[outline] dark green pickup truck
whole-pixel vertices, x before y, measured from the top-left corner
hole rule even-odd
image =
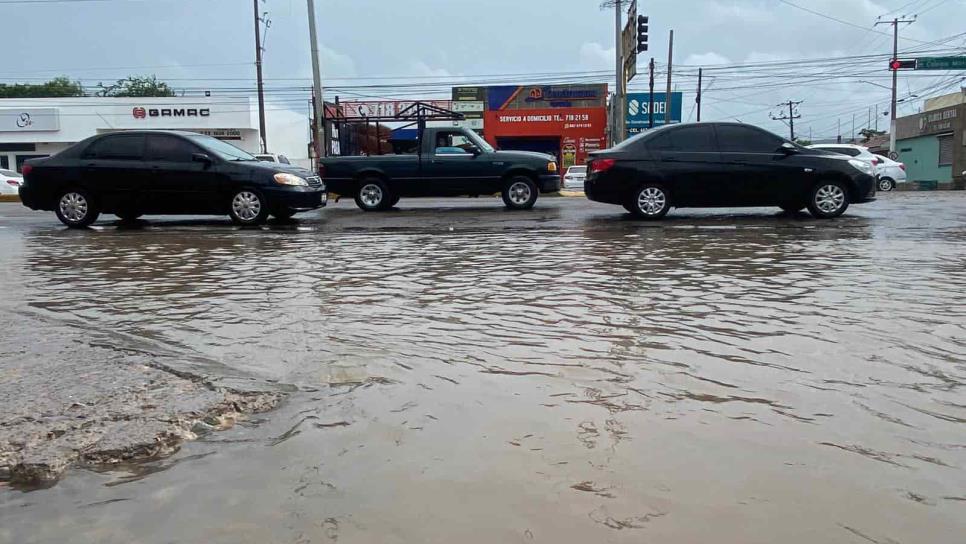
[[[320,172],[330,192],[353,197],[360,208],[367,211],[386,210],[395,205],[401,197],[475,196],[501,193],[507,209],[528,209],[533,206],[540,192],[557,192],[560,188],[560,176],[553,156],[532,152],[495,150],[484,140],[469,128],[441,128],[425,128],[407,153],[372,156],[323,158],[320,162]]]

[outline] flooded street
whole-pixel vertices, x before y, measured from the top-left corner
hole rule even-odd
[[[244,384],[280,397],[275,409],[238,417],[238,424],[184,443],[171,454],[143,463],[69,469],[55,486],[30,490],[0,482],[0,542],[335,542],[491,542],[962,543],[966,522],[966,192],[885,194],[831,222],[778,214],[774,209],[674,210],[663,223],[637,222],[613,207],[575,198],[544,198],[532,212],[506,213],[494,199],[403,200],[399,211],[366,215],[346,200],[288,223],[241,231],[224,219],[157,218],[129,227],[104,219],[87,232],[63,229],[51,213],[32,213],[16,204],[0,204],[1,359],[21,361],[16,371],[0,367],[0,428],[65,406],[47,406],[44,374],[30,377],[29,355],[51,376],[86,358],[119,368],[165,361],[143,383],[161,383],[181,375],[205,376],[208,384]],[[189,402],[214,392],[187,381],[169,384]],[[78,387],[93,387],[116,378],[110,371],[76,379]],[[68,336],[89,346],[60,345]]]

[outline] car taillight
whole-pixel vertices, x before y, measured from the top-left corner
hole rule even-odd
[[[8,179],[7,182],[7,184],[12,186],[19,187],[20,186],[20,182],[16,180],[12,179]]]
[[[598,173],[603,172],[608,170],[614,166],[616,161],[613,159],[595,159],[590,164],[590,173]]]
[[[25,177],[32,171],[33,167],[32,165],[25,163],[22,167],[21,172],[24,177]]]
[[[898,167],[903,171],[907,170],[906,169],[906,165],[903,163],[898,163]]]
[[[879,164],[879,159],[875,158],[873,158],[872,161],[873,166],[875,166]]]

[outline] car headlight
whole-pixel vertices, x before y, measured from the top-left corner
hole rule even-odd
[[[851,165],[858,170],[863,173],[871,175],[873,172],[873,167],[865,161],[855,159],[851,159],[847,162]]]
[[[291,174],[285,173],[278,173],[274,175],[274,181],[279,184],[283,185],[296,186],[308,186],[308,182],[304,179],[300,177]]]

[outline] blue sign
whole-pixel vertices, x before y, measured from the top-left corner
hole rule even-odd
[[[639,132],[649,126],[649,93],[628,93],[627,98],[626,124],[629,132]],[[654,127],[665,125],[665,118],[668,105],[665,92],[655,92],[653,101],[654,117]],[[671,123],[680,123],[682,119],[683,92],[672,92],[670,104],[671,112]]]

